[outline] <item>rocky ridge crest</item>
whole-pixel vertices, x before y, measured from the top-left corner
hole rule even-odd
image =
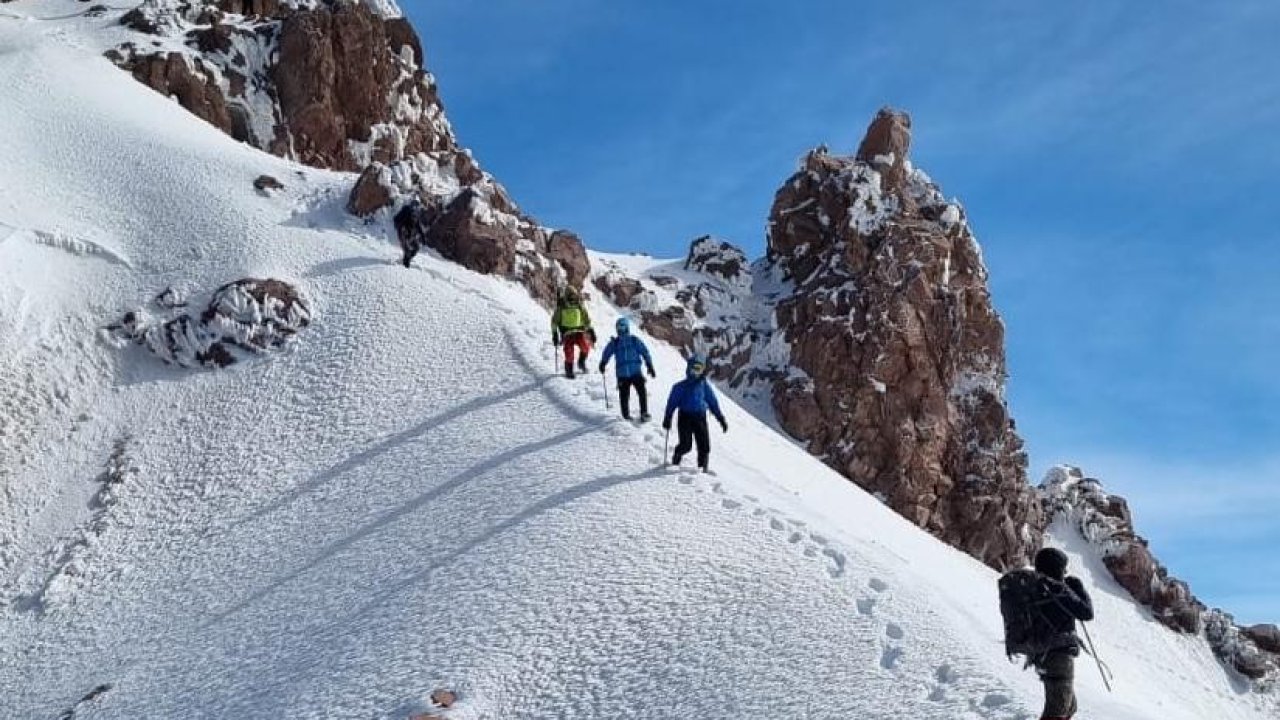
[[[1131,512],[1124,498],[1106,493],[1101,482],[1070,465],[1052,468],[1039,487],[1050,520],[1062,521],[1074,528],[1095,548],[1112,577],[1140,604],[1148,608],[1156,620],[1177,632],[1202,635],[1224,663],[1265,687],[1273,687],[1280,678],[1280,632],[1275,625],[1237,626],[1230,614],[1222,610],[1208,608],[1192,592],[1187,583],[1172,576],[1151,552],[1147,540],[1137,533]]]
[[[545,227],[520,211],[505,189],[459,144],[444,113],[435,79],[426,69],[420,38],[392,0],[147,0],[121,17],[121,24],[137,33],[137,38],[108,51],[107,56],[141,82],[181,103],[186,109],[236,139],[273,154],[315,167],[360,173],[347,202],[348,210],[364,217],[387,214],[414,198],[446,208],[441,216],[450,222],[427,236],[443,254],[465,263],[469,257],[481,258],[473,269],[498,274],[525,285],[545,305],[565,283],[580,286],[587,274],[586,252],[574,234]],[[476,253],[449,256],[448,247],[476,247]]]

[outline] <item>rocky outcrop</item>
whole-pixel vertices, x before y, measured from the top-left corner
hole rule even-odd
[[[780,424],[821,457],[921,527],[996,568],[1022,565],[1037,547],[1044,517],[1025,477],[1026,458],[1004,399],[1005,370],[1003,325],[992,305],[980,252],[958,206],[946,200],[930,179],[909,165],[910,120],[902,113],[883,109],[873,121],[857,157],[838,157],[814,150],[777,193],[770,217],[767,261],[792,290],[776,303],[777,330],[787,338],[794,373],[774,387],[773,404]]]
[[[637,315],[643,328],[657,338],[709,355],[713,375],[746,404],[769,413],[809,450],[915,523],[992,566],[1002,568],[1023,565],[1040,544],[1044,521],[1039,501],[1026,480],[1026,458],[1005,402],[1004,328],[991,302],[979,249],[960,208],[909,162],[910,118],[887,108],[874,118],[856,156],[835,156],[822,147],[809,153],[777,193],[770,215],[766,258],[751,264],[732,244],[708,238],[696,239],[680,269],[660,264],[639,275],[605,261],[592,280],[612,301]]]
[[[228,134],[233,134],[233,123],[231,114],[218,83],[216,75],[204,61],[177,52],[143,55],[134,54],[119,56],[118,65],[132,73],[135,79],[162,94],[174,98],[190,112]]]
[[[1137,533],[1127,502],[1121,497],[1106,493],[1100,481],[1086,476],[1076,467],[1061,466],[1051,469],[1039,488],[1046,514],[1052,520],[1062,522],[1073,528],[1093,546],[1113,578],[1140,604],[1148,608],[1156,620],[1177,632],[1203,635],[1223,662],[1247,677],[1257,680],[1275,675],[1280,665],[1280,633],[1274,625],[1238,628],[1230,615],[1220,610],[1210,609],[1195,597],[1187,583],[1173,577],[1152,553],[1146,540]]]
[[[164,313],[157,318],[145,309],[129,312],[117,323],[106,328],[109,337],[121,343],[131,342],[143,346],[166,363],[190,368],[203,367],[226,367],[246,357],[284,348],[312,320],[309,306],[293,286],[280,280],[247,278],[223,285],[214,291],[203,311],[197,314],[180,311],[189,304],[169,289],[157,296],[152,304]]]
[[[1242,634],[1257,645],[1261,649],[1276,655],[1280,655],[1280,628],[1275,624],[1260,624],[1240,629]]]
[[[457,257],[476,261],[472,269],[497,273],[527,285],[538,300],[549,303],[562,283],[580,287],[587,275],[585,250],[576,235],[544,227],[522,213],[503,188],[458,143],[446,118],[433,77],[424,69],[423,48],[417,35],[390,0],[148,0],[121,18],[122,24],[138,32],[180,41],[183,49],[157,52],[144,40],[124,44],[107,55],[150,87],[169,96],[232,137],[272,153],[313,166],[359,173],[347,202],[348,211],[366,218],[419,197],[447,207],[467,191],[471,218],[463,222],[461,211],[448,217],[456,223],[433,234],[446,246],[468,248]]]

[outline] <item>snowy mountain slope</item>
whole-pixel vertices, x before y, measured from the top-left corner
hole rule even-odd
[[[1034,678],[1001,658],[993,572],[921,532],[744,412],[729,405],[730,434],[713,437],[715,477],[660,469],[661,430],[626,425],[604,407],[598,374],[571,382],[552,376],[545,315],[521,289],[429,257],[401,269],[383,227],[350,221],[340,210],[352,177],[301,168],[235,143],[116,70],[79,42],[78,20],[40,28],[0,21],[0,157],[0,387],[5,387],[1,471],[0,717],[56,718],[97,686],[111,688],[78,707],[75,718],[401,718],[439,686],[458,690],[462,701],[449,718],[611,717],[1033,718],[1040,691]],[[1094,635],[1118,676],[1117,694],[1107,695],[1089,665],[1081,663],[1082,705],[1091,717],[1126,718],[1274,718],[1265,697],[1244,694],[1202,643],[1172,635],[1146,617],[1082,554],[1101,611]],[[276,277],[298,285],[313,308],[313,322],[287,350],[216,371],[170,369],[140,348],[112,346],[96,331],[172,285],[195,298],[242,277]],[[683,366],[675,351],[659,347],[655,404]],[[251,186],[262,172],[281,178],[287,188],[267,197]],[[610,307],[595,305],[598,326],[612,326]]]

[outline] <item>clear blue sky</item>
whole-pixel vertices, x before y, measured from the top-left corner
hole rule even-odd
[[[428,60],[461,141],[543,222],[576,230],[596,249],[681,256],[691,238],[708,232],[729,238],[759,256],[771,197],[805,150],[822,142],[851,153],[876,108],[891,103],[914,117],[913,160],[967,207],[991,271],[994,298],[1008,325],[1011,406],[1031,452],[1033,480],[1055,462],[1076,463],[1131,500],[1139,525],[1160,557],[1210,604],[1224,606],[1246,622],[1280,621],[1280,99],[1280,3],[1268,0],[1126,3],[1103,0],[1064,3],[954,2],[571,0],[401,0],[423,37]]]

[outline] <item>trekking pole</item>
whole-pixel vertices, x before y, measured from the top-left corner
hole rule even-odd
[[[669,454],[668,450],[669,446],[669,439],[670,429],[669,427],[665,429],[664,440],[663,465],[665,468],[669,463]]]
[[[609,393],[606,373],[601,373],[602,382],[602,386],[604,391],[604,395],[607,409],[611,409],[611,405]]]
[[[1098,666],[1100,675],[1108,692],[1112,692],[1112,688],[1108,676],[1109,670],[1105,670],[1105,665],[1098,655],[1094,644],[1087,628],[1087,623],[1082,622],[1081,626],[1084,632],[1086,640],[1089,645],[1090,653]]]

